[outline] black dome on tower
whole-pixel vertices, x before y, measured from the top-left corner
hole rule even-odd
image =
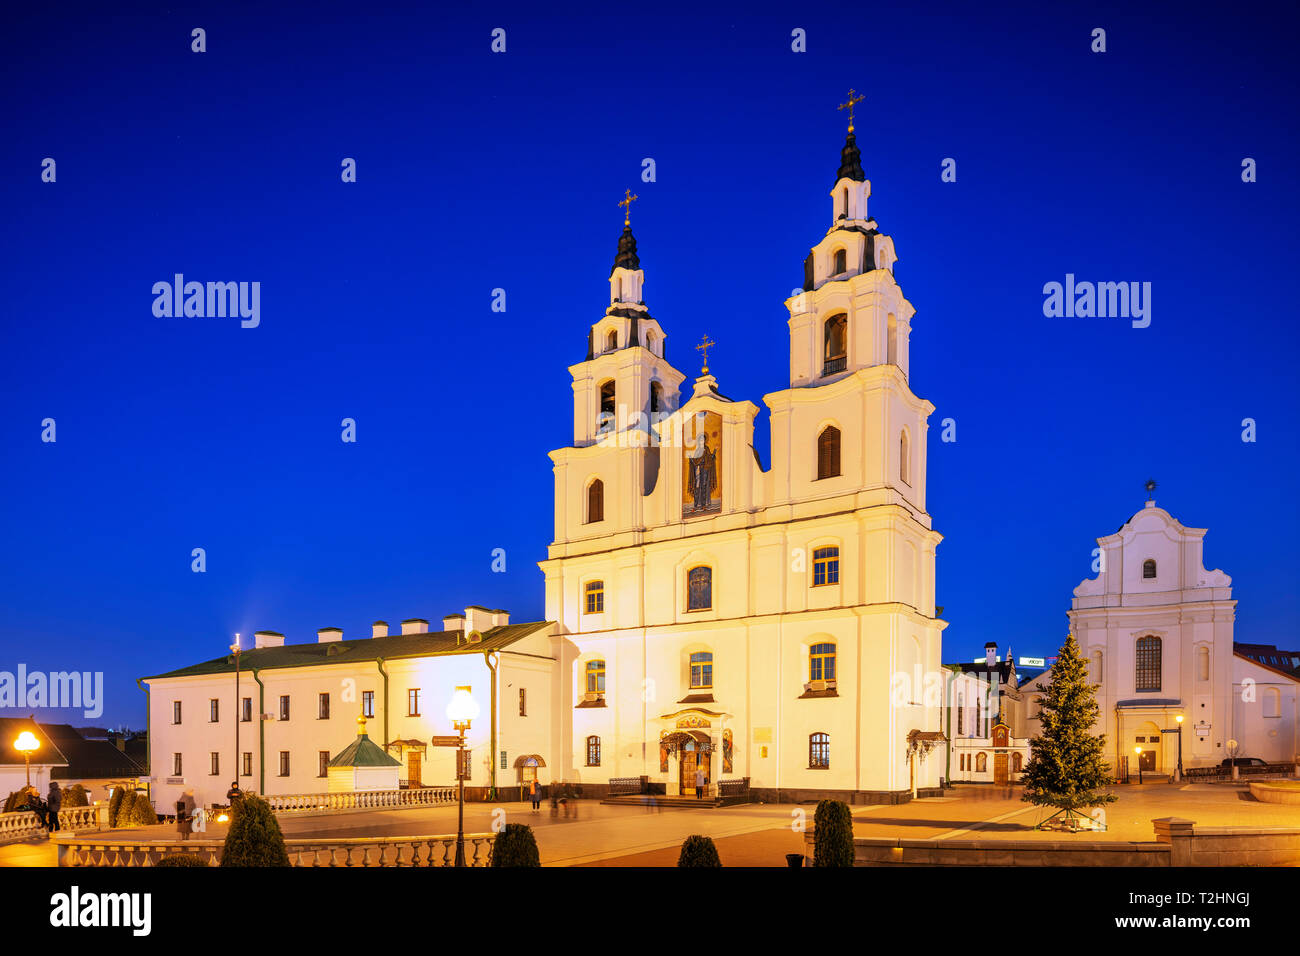
[[[845,145],[842,150],[841,164],[836,178],[836,182],[842,179],[847,178],[857,182],[862,182],[866,180],[866,176],[861,164],[860,152],[857,146],[854,133],[850,131],[847,136]]]
[[[618,252],[611,271],[612,276],[614,269],[621,268],[632,270],[639,270],[639,258],[637,254],[637,244],[629,225],[625,225],[624,229],[619,239],[618,246]]]

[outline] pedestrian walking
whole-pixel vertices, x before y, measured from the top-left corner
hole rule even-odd
[[[537,779],[535,777],[530,784],[529,792],[531,801],[531,807],[534,812],[538,812],[540,808],[540,804],[541,794]]]
[[[60,829],[58,815],[61,808],[62,796],[59,784],[51,780],[47,802],[47,828],[52,833]]]
[[[705,774],[702,767],[697,767],[695,774],[695,786],[697,799],[702,799],[705,787]]]

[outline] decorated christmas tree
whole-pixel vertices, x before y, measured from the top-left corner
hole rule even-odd
[[[1031,755],[1022,776],[1024,791],[1022,799],[1039,806],[1056,807],[1071,825],[1077,821],[1080,809],[1100,806],[1114,801],[1117,797],[1103,789],[1114,782],[1103,758],[1105,737],[1091,733],[1099,715],[1094,688],[1088,681],[1087,668],[1074,636],[1070,633],[1060,649],[1045,696],[1037,697],[1041,734],[1031,739]]]

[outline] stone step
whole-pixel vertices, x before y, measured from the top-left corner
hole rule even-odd
[[[602,799],[601,803],[605,805],[637,806],[646,807],[701,808],[716,808],[723,805],[724,799],[714,797],[696,798],[692,796],[636,795],[621,795]]]

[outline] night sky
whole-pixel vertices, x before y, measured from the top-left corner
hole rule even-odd
[[[787,295],[802,282],[802,259],[827,228],[850,86],[866,94],[856,119],[875,219],[897,244],[897,278],[914,306],[910,384],[936,406],[929,438],[929,510],[940,533],[937,603],[945,606],[944,660],[973,659],[989,639],[1022,655],[1050,656],[1063,638],[1072,588],[1091,573],[1091,549],[1142,506],[1146,478],[1158,480],[1157,502],[1188,526],[1207,527],[1206,563],[1233,576],[1238,641],[1298,644],[1296,230],[1296,25],[1277,9],[1170,7],[1169,16],[1083,4],[1059,10],[902,4],[738,5],[730,11],[606,4],[564,21],[543,6],[495,4],[483,15],[414,6],[312,4],[298,13],[201,5],[194,9],[54,5],[6,11],[0,177],[3,334],[0,340],[0,669],[105,671],[106,709],[98,720],[46,709],[39,719],[143,727],[145,699],[133,679],[221,655],[235,633],[271,628],[300,643],[327,625],[361,637],[374,619],[438,618],[471,604],[508,608],[517,622],[544,615],[540,560],[553,533],[550,451],[573,441],[569,366],[584,359],[588,327],[604,313],[625,188],[641,196],[632,211],[650,311],[667,329],[669,359],[693,380],[701,335],[717,341],[709,362],[725,395],[755,401],[788,385]],[[260,326],[245,330],[235,318],[155,318],[151,286],[178,273],[197,281],[260,281]],[[1045,318],[1042,287],[1073,272],[1080,280],[1152,282],[1151,327],[1116,318]],[[340,182],[343,157],[356,158],[357,183]],[[938,441],[943,418],[957,420],[957,442]],[[190,52],[192,28],[206,29],[207,53]],[[340,441],[342,418],[356,419],[357,443]],[[494,27],[506,29],[507,53],[489,51]],[[792,29],[806,29],[808,53],[791,52]],[[1242,183],[1243,158],[1256,159],[1259,182]],[[1107,53],[1090,52],[1094,27],[1106,29]],[[491,572],[492,549],[506,549],[507,573]],[[57,182],[41,182],[43,158],[57,160]],[[766,410],[755,443],[769,463]],[[957,182],[940,182],[946,157],[957,160]],[[1240,440],[1245,417],[1257,420],[1257,442]],[[208,570],[191,572],[191,549],[202,547]],[[507,311],[492,312],[492,289],[506,289]],[[56,420],[57,442],[41,442],[44,418]],[[641,181],[643,158],[655,159],[657,182]]]

